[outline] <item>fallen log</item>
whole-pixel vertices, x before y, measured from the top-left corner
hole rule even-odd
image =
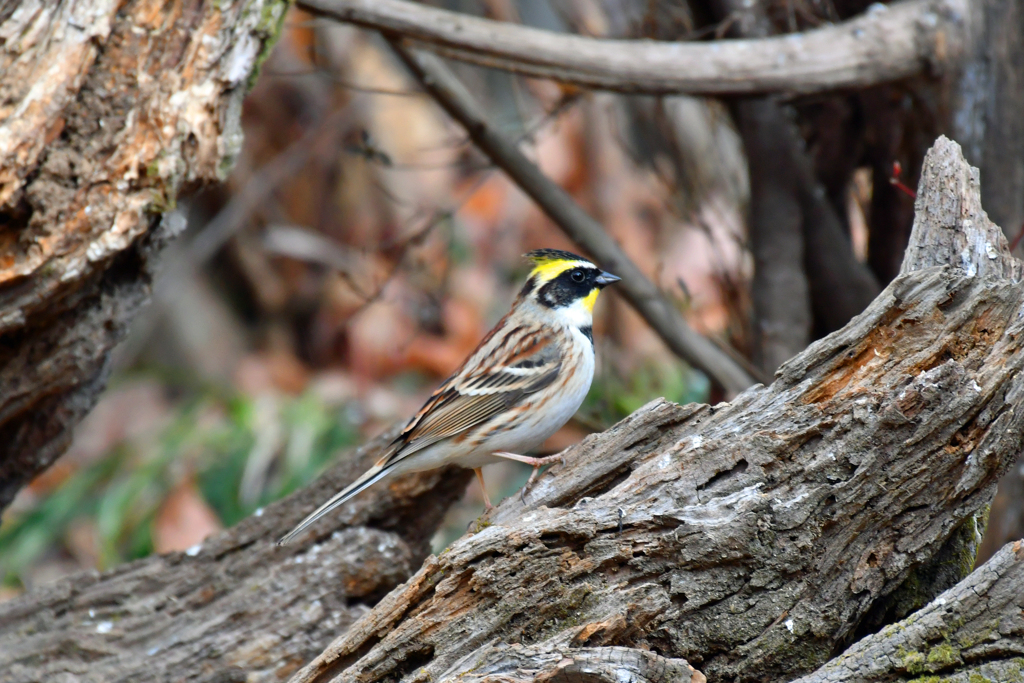
[[[656,400],[607,432],[586,438],[528,494],[525,505],[511,498],[385,598],[291,680],[295,683],[338,681],[461,681],[502,660],[511,663],[499,672],[473,680],[558,679],[555,652],[571,659],[582,649],[616,647],[657,654],[663,666],[693,666],[713,681],[789,681],[824,664],[871,628],[918,608],[971,572],[984,512],[1001,473],[1017,458],[1024,436],[1024,416],[1015,410],[1024,392],[1024,294],[1021,263],[1010,256],[1003,234],[981,210],[976,169],[968,167],[957,145],[941,137],[927,157],[918,196],[917,218],[903,271],[859,317],[780,367],[772,386],[749,389],[729,404],[684,407]]]
[[[1024,680],[1024,546],[1020,541],[1007,545],[982,566],[915,614],[864,639],[814,673],[799,679],[793,683],[865,683],[906,679],[941,681],[960,683],[1008,682]]]
[[[772,386],[749,389],[730,404],[681,406],[657,400],[603,434],[592,435],[566,453],[566,462],[541,478],[525,500],[510,499],[399,586],[427,552],[426,541],[447,505],[466,486],[466,473],[429,472],[371,490],[317,525],[305,541],[279,549],[273,542],[308,510],[365,468],[375,455],[373,446],[318,483],[189,552],[151,558],[100,575],[83,573],[0,606],[0,681],[56,680],[69,674],[85,680],[281,681],[318,652],[292,681],[612,681],[630,675],[637,680],[787,681],[846,660],[891,630],[868,634],[926,604],[970,572],[984,514],[998,478],[1021,451],[1024,420],[1013,408],[1021,398],[1024,331],[1021,267],[979,205],[977,176],[952,142],[940,138],[924,167],[913,241],[901,274],[862,315],[781,367]],[[904,671],[983,671],[984,644],[960,645],[960,656],[938,667],[933,630],[906,641],[925,661]],[[1009,602],[992,596],[965,608],[972,623],[994,623],[1001,635],[1015,629]],[[1001,585],[974,575],[973,591]]]

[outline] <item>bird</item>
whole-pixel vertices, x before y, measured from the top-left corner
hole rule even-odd
[[[423,406],[407,423],[369,470],[310,514],[277,543],[288,543],[325,515],[374,484],[390,476],[454,464],[474,470],[482,488],[486,512],[492,509],[480,467],[506,458],[528,464],[534,468],[523,492],[531,485],[541,467],[561,459],[559,455],[541,458],[524,455],[550,437],[575,414],[588,392],[594,376],[595,360],[592,325],[594,305],[602,289],[621,279],[572,252],[540,248],[525,255],[533,268],[508,312],[482,340],[461,366],[431,394]]]

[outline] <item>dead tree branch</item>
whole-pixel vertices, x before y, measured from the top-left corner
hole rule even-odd
[[[924,583],[917,596],[922,605],[970,571],[976,546],[975,519],[990,501],[1000,474],[1016,459],[1024,439],[1024,417],[1016,408],[1024,395],[1024,295],[1021,264],[1009,255],[1003,233],[980,212],[976,171],[968,168],[957,145],[941,137],[926,159],[910,253],[904,272],[860,316],[782,366],[772,386],[753,388],[726,405],[682,407],[658,400],[603,434],[589,437],[566,453],[566,463],[541,479],[523,504],[508,499],[475,531],[423,566],[291,680],[295,683],[379,680],[456,681],[478,666],[514,652],[518,671],[546,671],[552,651],[570,653],[579,648],[623,647],[655,651],[663,658],[684,659],[714,681],[788,681],[821,665],[850,641],[874,610],[918,580],[918,572],[946,552],[954,581]]]
[[[960,50],[966,4],[963,0],[911,0],[890,5],[847,22],[792,36],[702,43],[599,39],[558,33],[474,17],[399,0],[299,0],[299,6],[314,13],[413,40],[444,56],[526,75],[628,93],[728,95],[782,92],[802,94],[868,86],[940,69]]]
[[[180,190],[224,178],[241,146],[240,105],[260,56],[269,49],[286,8],[286,2],[250,0],[221,8],[210,2],[184,11],[175,2],[156,9],[149,2],[24,3],[0,23],[0,236],[0,510],[22,486],[65,451],[72,428],[93,405],[106,380],[110,350],[124,337],[128,324],[147,299],[157,256],[175,230],[160,221],[160,213],[172,206]]]
[[[623,278],[620,289],[626,298],[651,326],[673,352],[704,372],[733,396],[756,382],[752,375],[726,351],[692,330],[672,304],[620,248],[599,223],[587,214],[570,195],[544,175],[542,171],[519,150],[517,145],[494,127],[466,88],[436,56],[422,50],[409,49],[392,40],[392,47],[443,109],[465,128],[475,144],[548,214],[571,239],[596,258],[601,265]]]

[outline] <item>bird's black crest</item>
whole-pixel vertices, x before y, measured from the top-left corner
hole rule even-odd
[[[553,261],[587,261],[589,260],[567,251],[555,249],[539,249],[528,252],[524,257],[537,265]]]

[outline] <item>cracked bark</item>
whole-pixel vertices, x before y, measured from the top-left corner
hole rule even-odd
[[[956,580],[970,573],[975,545],[954,542],[990,502],[999,475],[1015,460],[1024,437],[1024,418],[1013,410],[1024,392],[1024,339],[1022,265],[1009,255],[1003,234],[981,211],[976,169],[968,168],[957,145],[941,137],[928,156],[918,197],[916,222],[903,271],[862,314],[782,366],[772,386],[749,389],[730,403],[712,407],[653,402],[604,434],[593,435],[566,453],[566,463],[540,479],[523,504],[510,499],[384,599],[292,679],[293,683],[384,680],[453,681],[469,676],[494,681],[552,674],[553,651],[571,656],[581,648],[626,647],[689,664],[714,681],[787,681],[814,670],[843,649],[869,615],[944,553]],[[949,585],[919,583],[924,603]],[[501,660],[510,662],[488,679],[476,667]]]
[[[938,596],[926,607],[911,617],[863,640],[812,674],[799,679],[793,683],[868,683],[874,681],[924,680],[953,683],[979,683],[983,681],[1022,681],[1024,641],[1024,543],[1019,541],[1007,545],[990,560],[954,587]]]
[[[92,406],[106,382],[110,350],[124,337],[128,324],[147,300],[158,255],[176,230],[159,219],[181,190],[224,178],[241,144],[240,105],[261,55],[269,48],[287,4],[276,0],[249,0],[228,5],[215,3],[84,2],[63,1],[50,3],[17,2],[0,11],[0,303],[0,511],[26,482],[56,459],[68,445],[72,428]]]

